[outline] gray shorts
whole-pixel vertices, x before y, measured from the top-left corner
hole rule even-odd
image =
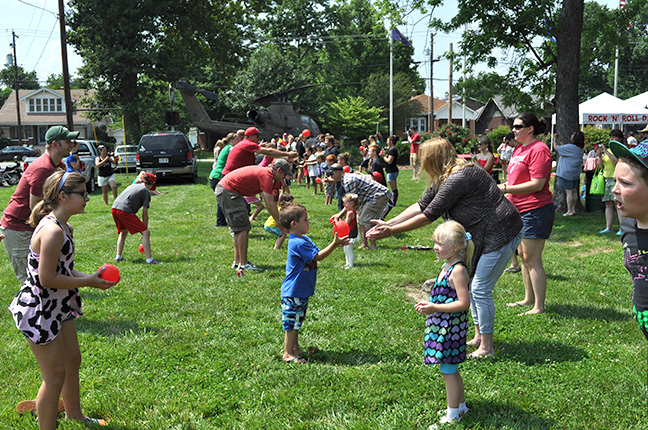
[[[358,224],[365,226],[372,225],[370,221],[372,219],[380,219],[380,218],[389,200],[386,195],[373,201],[369,201],[362,203],[358,212]]]
[[[11,264],[14,270],[15,275],[21,285],[27,280],[27,259],[29,252],[30,243],[33,231],[22,231],[10,230],[0,225],[0,232],[6,236],[3,242]]]
[[[247,207],[244,197],[237,193],[229,191],[219,184],[216,187],[215,194],[219,205],[225,216],[227,224],[232,234],[242,231],[247,231],[251,230],[251,225],[249,218]]]

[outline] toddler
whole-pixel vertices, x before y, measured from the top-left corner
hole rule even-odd
[[[353,193],[347,193],[342,199],[344,207],[343,210],[334,216],[336,222],[343,220],[349,225],[350,230],[349,237],[351,240],[349,244],[343,247],[345,253],[346,261],[345,269],[353,267],[355,262],[355,258],[353,248],[353,243],[357,241],[358,236],[357,219],[357,210],[359,206],[359,198],[357,194]]]
[[[283,233],[277,225],[275,220],[273,216],[270,216],[264,224],[264,229],[277,237],[274,247],[275,250],[281,249],[281,247],[286,237],[286,233]],[[293,202],[295,197],[290,194],[284,193],[279,197],[277,205],[279,211],[280,211],[289,204]]]

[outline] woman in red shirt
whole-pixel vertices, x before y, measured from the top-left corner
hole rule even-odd
[[[551,232],[555,215],[555,210],[549,185],[552,161],[548,146],[535,136],[545,132],[546,126],[545,120],[540,120],[532,113],[522,113],[514,120],[513,129],[516,140],[522,144],[514,150],[509,166],[508,182],[498,185],[502,191],[509,194],[509,199],[519,211],[524,223],[522,240],[519,251],[525,288],[525,296],[523,300],[507,304],[511,306],[532,306],[532,309],[519,315],[541,313],[545,312],[546,276],[542,261],[542,255],[546,240]]]

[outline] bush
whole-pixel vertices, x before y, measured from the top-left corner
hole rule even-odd
[[[610,129],[602,129],[597,127],[591,126],[586,126],[583,130],[585,137],[585,150],[588,152],[592,150],[594,144],[602,145],[606,145],[609,141],[609,137]]]
[[[462,154],[469,153],[472,146],[476,143],[476,139],[472,138],[471,133],[469,129],[455,124],[445,124],[433,132],[431,137],[435,138],[438,137],[448,140],[455,148],[458,154]]]
[[[489,133],[487,135],[491,141],[493,146],[493,150],[497,152],[497,149],[501,144],[506,135],[511,132],[511,128],[505,125],[501,125],[496,129]]]

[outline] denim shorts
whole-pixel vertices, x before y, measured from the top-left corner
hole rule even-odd
[[[578,188],[579,183],[578,179],[574,181],[559,177],[557,175],[555,185],[558,188],[567,190],[576,189]]]
[[[308,298],[283,297],[281,298],[282,312],[282,325],[284,331],[300,330],[301,327],[305,319],[308,303]]]
[[[399,174],[398,170],[397,172],[387,172],[386,175],[386,179],[389,183],[390,182],[396,181]]]
[[[546,206],[524,212],[520,214],[523,221],[523,238],[528,239],[548,239],[551,233],[555,216],[555,205],[551,203]]]

